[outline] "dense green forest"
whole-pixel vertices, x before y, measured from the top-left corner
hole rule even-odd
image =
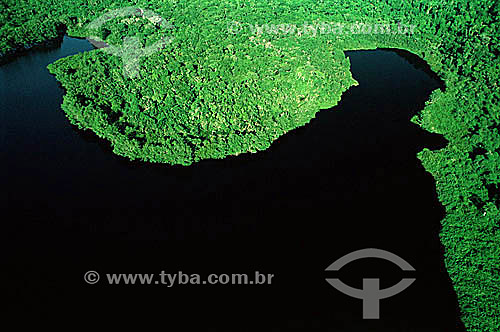
[[[116,18],[92,33],[111,44],[119,44],[123,36],[138,35],[143,44],[151,43],[167,32],[175,38],[160,51],[142,60],[140,77],[132,79],[122,75],[122,63],[119,57],[97,50],[58,60],[48,68],[67,90],[62,107],[70,122],[83,129],[89,129],[110,142],[116,154],[146,161],[188,165],[199,160],[264,150],[281,135],[310,121],[318,111],[336,105],[344,91],[356,83],[349,72],[349,63],[342,51],[355,49],[396,48],[408,50],[425,59],[446,84],[446,89],[434,91],[424,110],[412,120],[428,131],[441,134],[449,141],[447,147],[436,151],[424,150],[418,155],[424,166],[434,177],[439,198],[446,209],[446,216],[442,221],[441,240],[445,248],[445,263],[457,294],[467,331],[500,331],[500,233],[499,229],[500,213],[500,3],[493,0],[411,1],[407,0],[339,1],[305,0],[180,0],[176,1],[46,0],[1,0],[0,55],[7,56],[58,36],[66,30],[70,36],[89,36],[86,25],[109,10],[133,5],[153,11],[170,22],[174,29],[163,31],[145,18]],[[228,25],[237,22],[237,26],[290,23],[353,22],[402,23],[415,26],[414,34],[318,34],[314,37],[297,34],[256,34],[247,29],[234,33],[228,32]]]

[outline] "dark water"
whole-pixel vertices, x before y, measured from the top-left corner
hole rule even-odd
[[[456,298],[443,264],[438,234],[443,211],[436,198],[433,180],[416,158],[416,153],[425,147],[436,149],[447,143],[438,136],[424,132],[408,120],[420,109],[432,90],[441,86],[421,61],[406,53],[386,50],[347,52],[352,64],[353,75],[361,84],[347,91],[338,107],[321,111],[311,123],[284,136],[265,152],[217,161],[205,161],[187,168],[131,162],[112,154],[108,145],[91,134],[71,127],[60,109],[63,92],[45,67],[58,58],[93,48],[86,41],[66,38],[60,49],[30,53],[0,68],[1,149],[4,199],[2,233],[5,237],[11,308],[17,314],[49,320],[90,321],[101,315],[118,322],[133,317],[149,321],[159,319],[169,328],[178,325],[205,330],[324,331],[463,331],[458,315]],[[416,282],[403,292],[381,302],[381,319],[363,321],[361,301],[342,294],[327,283],[325,267],[351,251],[370,247],[385,249],[403,258],[415,268]],[[275,275],[271,285],[179,285],[169,288],[164,285],[128,286],[105,285],[105,273],[159,273],[163,270],[167,273],[203,274],[216,273],[271,273]],[[361,287],[363,278],[380,278],[382,288],[392,286],[408,273],[383,260],[366,259],[347,265],[338,276],[352,287]],[[82,276],[90,269],[101,273],[101,281],[95,285],[86,285]]]

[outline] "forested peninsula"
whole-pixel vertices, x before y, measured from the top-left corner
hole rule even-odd
[[[188,165],[204,159],[219,159],[231,155],[264,150],[286,132],[307,124],[319,110],[336,106],[345,90],[358,83],[352,78],[344,51],[380,48],[405,49],[423,58],[445,83],[445,90],[434,90],[425,108],[411,120],[428,131],[442,135],[449,141],[445,148],[436,151],[424,150],[417,156],[435,179],[438,196],[447,212],[442,222],[441,241],[445,248],[445,263],[457,294],[464,323],[469,332],[500,331],[500,245],[500,59],[500,3],[492,0],[427,0],[417,1],[383,0],[366,1],[278,0],[152,0],[148,1],[76,0],[3,0],[0,4],[0,58],[6,58],[60,36],[89,37],[88,24],[112,9],[134,6],[154,12],[171,24],[167,28],[141,16],[115,18],[91,33],[111,45],[121,45],[125,36],[136,36],[145,47],[169,34],[173,38],[157,52],[141,59],[139,75],[132,78],[123,75],[121,58],[99,49],[58,60],[48,67],[66,91],[62,107],[70,122],[83,130],[90,130],[111,143],[115,153],[128,158],[151,162]],[[308,30],[306,26],[319,26],[324,23],[402,24],[412,28],[401,33],[367,33],[362,29],[339,33]],[[280,24],[295,24],[303,30],[291,33],[281,30]],[[277,25],[279,30],[271,31],[254,28]]]

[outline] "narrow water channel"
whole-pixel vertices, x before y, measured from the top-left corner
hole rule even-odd
[[[183,167],[131,162],[113,154],[109,146],[92,134],[71,127],[60,108],[63,92],[45,66],[61,57],[93,49],[86,41],[65,37],[60,48],[29,53],[0,67],[0,92],[2,172],[5,176],[5,213],[15,217],[3,218],[2,226],[10,253],[6,268],[12,272],[11,291],[16,295],[11,307],[29,315],[57,312],[59,319],[80,319],[104,312],[124,314],[127,310],[165,316],[167,327],[176,323],[212,331],[232,330],[295,331],[464,331],[458,317],[456,297],[443,264],[438,234],[444,211],[437,200],[433,178],[422,167],[415,154],[424,148],[437,149],[447,144],[441,137],[427,133],[409,121],[423,106],[431,91],[442,86],[420,60],[405,52],[388,50],[346,52],[351,62],[353,75],[360,85],[349,89],[335,108],[321,111],[311,123],[282,137],[268,151]],[[381,319],[363,321],[361,300],[351,298],[337,291],[325,281],[327,265],[351,251],[370,247],[388,250],[408,261],[415,269],[416,282],[402,293],[381,302]],[[106,285],[106,273],[157,273],[162,272],[206,275],[210,273],[274,273],[271,285],[181,285],[119,286]],[[389,262],[367,260],[350,264],[339,275],[345,283],[360,289],[363,278],[380,278],[383,288],[396,284],[405,274]],[[86,285],[82,275],[90,269],[102,274],[98,285]]]

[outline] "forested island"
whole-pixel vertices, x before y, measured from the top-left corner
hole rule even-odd
[[[141,59],[140,75],[132,78],[123,75],[121,58],[99,49],[58,60],[48,67],[66,91],[62,107],[70,122],[83,130],[90,130],[111,143],[114,153],[128,158],[151,162],[187,165],[206,159],[218,159],[238,154],[265,150],[280,136],[309,122],[319,110],[332,107],[340,101],[342,93],[356,84],[343,51],[382,48],[405,49],[423,58],[445,83],[445,89],[434,91],[425,108],[411,120],[430,132],[444,135],[449,145],[437,151],[425,150],[418,155],[424,166],[434,176],[439,199],[447,211],[442,223],[441,240],[445,248],[445,262],[457,294],[467,331],[500,331],[499,305],[500,263],[500,88],[500,3],[494,0],[408,1],[384,0],[367,1],[259,0],[137,1],[92,0],[5,0],[0,3],[0,61],[66,34],[75,37],[89,37],[88,24],[112,9],[134,6],[154,12],[172,24],[166,28],[142,16],[115,18],[91,33],[111,45],[120,45],[125,36],[137,36],[145,47],[167,35],[174,37],[157,52]],[[298,33],[283,31],[255,31],[249,27],[293,23],[300,27],[320,25],[325,22],[404,25],[412,28],[400,33],[365,33],[361,30],[347,33],[325,33],[305,29]]]

